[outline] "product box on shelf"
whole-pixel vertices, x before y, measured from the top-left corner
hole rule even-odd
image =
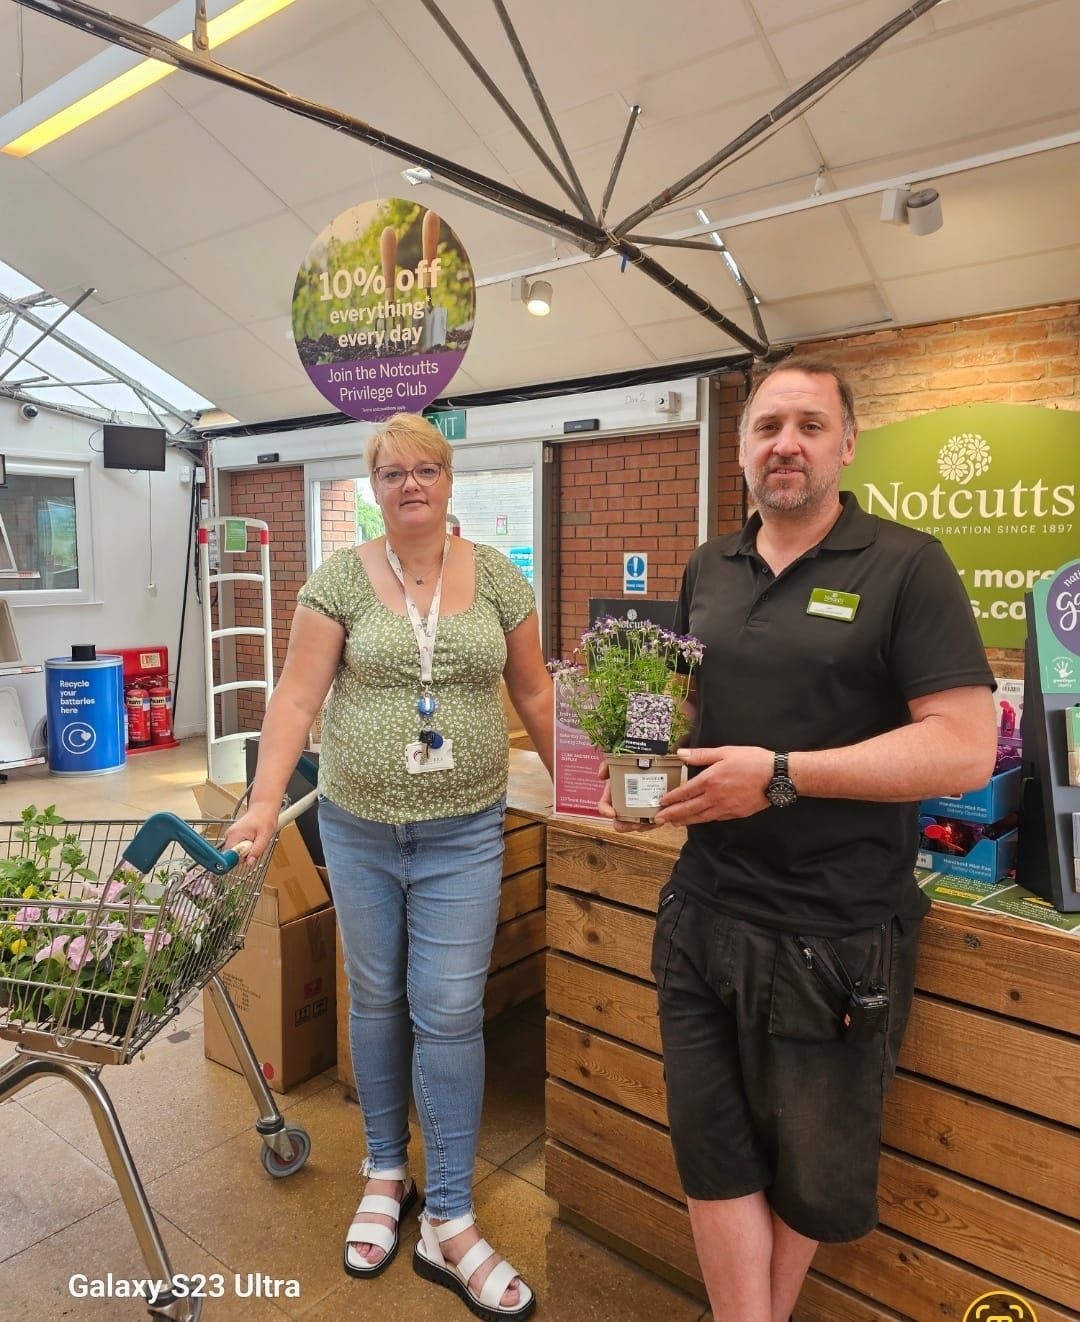
[[[290,823],[279,833],[243,949],[224,968],[221,974],[270,1088],[281,1093],[334,1065],[336,1059],[335,916],[328,891],[295,823]],[[204,1055],[237,1071],[240,1067],[209,996],[204,992]],[[230,791],[207,782],[212,787],[197,796],[207,813],[211,804],[225,808]]]
[[[1015,869],[1017,852],[1018,830],[1014,827],[997,836],[983,835],[972,842],[966,834],[973,830],[969,823],[958,822],[954,825],[944,818],[923,818],[920,822],[921,835],[916,867],[985,882],[993,882],[1006,879]],[[941,836],[936,840],[927,835],[927,824],[932,819]],[[967,845],[962,853],[955,850]]]
[[[1021,790],[1021,767],[1017,765],[995,775],[980,789],[956,796],[942,796],[921,801],[920,813],[944,816],[955,820],[976,823],[994,823],[1019,810]]]

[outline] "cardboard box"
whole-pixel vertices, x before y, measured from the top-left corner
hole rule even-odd
[[[334,1065],[336,1060],[335,916],[328,891],[295,823],[289,823],[278,835],[243,949],[226,966],[221,974],[270,1088],[281,1093]],[[240,1067],[209,996],[204,993],[204,1055],[237,1071]],[[216,801],[222,787],[214,786],[199,799],[205,810]]]
[[[1005,879],[1015,867],[1017,850],[1018,830],[1014,829],[999,837],[980,839],[967,854],[963,855],[920,849],[917,856],[916,867],[981,881],[992,882]]]
[[[326,908],[281,926],[253,921],[244,947],[223,970],[222,976],[270,1089],[282,1093],[336,1064],[335,914],[333,908]],[[240,1067],[209,996],[204,992],[204,1054],[208,1058],[238,1071]]]
[[[957,796],[943,796],[922,801],[919,813],[945,816],[956,820],[977,823],[991,823],[999,821],[1020,809],[1022,767],[1016,766],[995,776],[981,789]]]
[[[0,664],[7,665],[18,665],[22,663],[20,646],[17,639],[12,612],[9,603],[5,600],[0,600]]]

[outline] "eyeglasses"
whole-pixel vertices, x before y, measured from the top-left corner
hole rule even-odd
[[[435,484],[442,475],[444,464],[436,462],[426,462],[407,469],[399,465],[387,465],[376,467],[373,472],[386,488],[394,489],[402,486],[407,478],[411,476],[420,486],[429,487]]]

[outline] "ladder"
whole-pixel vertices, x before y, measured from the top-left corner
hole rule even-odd
[[[245,730],[227,734],[218,734],[214,699],[219,695],[245,690],[263,690],[267,705],[273,689],[269,549],[269,528],[266,522],[246,518],[218,517],[199,522],[198,531],[200,554],[200,584],[203,618],[208,779],[220,785],[247,783],[245,741],[259,731]],[[239,637],[257,637],[263,640],[263,678],[215,682],[215,646],[221,640]],[[262,626],[221,627],[222,595],[220,584],[247,582],[261,584]],[[260,556],[260,572],[225,572],[225,556],[247,550],[251,533],[257,533]],[[217,572],[211,572],[210,551],[212,539],[217,546],[219,565]],[[218,584],[217,628],[215,627],[210,588]],[[221,642],[220,672],[226,669],[225,643]]]

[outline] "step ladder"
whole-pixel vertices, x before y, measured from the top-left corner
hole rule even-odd
[[[200,549],[200,586],[203,616],[208,779],[220,785],[243,784],[247,782],[245,743],[258,730],[243,730],[226,734],[218,734],[215,700],[218,695],[245,690],[262,690],[268,705],[273,688],[269,542],[269,524],[259,520],[227,517],[218,517],[200,522],[198,529]],[[224,670],[225,648],[219,640],[239,637],[254,637],[263,639],[263,678],[215,682],[215,647],[221,650],[219,673]],[[261,584],[262,626],[222,627],[222,596],[220,584],[247,582]],[[260,572],[227,572],[224,568],[230,555],[249,548],[256,533],[260,554]],[[216,627],[210,589],[215,584],[219,587]],[[218,569],[211,573],[210,552],[212,540],[217,549]],[[239,530],[242,524],[244,532],[241,548]]]

